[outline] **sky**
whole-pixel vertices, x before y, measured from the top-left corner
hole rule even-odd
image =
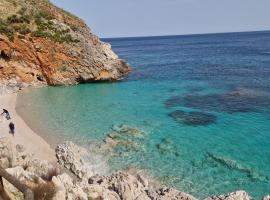
[[[231,32],[266,30],[270,30],[270,0],[50,0],[59,7],[63,8],[82,18],[98,36],[103,38],[116,37],[154,36],[161,35],[174,35],[191,34],[208,33]]]

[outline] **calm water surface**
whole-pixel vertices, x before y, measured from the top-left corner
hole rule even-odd
[[[248,33],[217,34],[161,37],[109,39],[103,40],[111,43],[114,50],[133,66],[133,73],[122,82],[109,84],[92,84],[69,87],[36,89],[25,91],[20,97],[19,112],[40,132],[44,132],[48,138],[57,135],[61,140],[70,139],[80,144],[90,147],[95,143],[101,143],[108,133],[112,132],[112,127],[121,126],[138,129],[140,136],[125,136],[122,147],[115,148],[108,162],[111,170],[135,167],[146,170],[162,183],[172,186],[201,198],[211,195],[230,192],[241,189],[245,190],[252,196],[257,199],[270,192],[270,32],[253,32]]]

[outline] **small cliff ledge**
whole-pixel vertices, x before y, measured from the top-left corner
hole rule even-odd
[[[117,55],[112,51],[110,45],[100,41],[98,37],[92,33],[89,27],[79,18],[55,6],[47,0],[0,0],[0,81],[12,80],[24,85],[67,85],[90,82],[101,81],[112,81],[121,79],[130,72],[130,66],[123,60],[119,59]]]

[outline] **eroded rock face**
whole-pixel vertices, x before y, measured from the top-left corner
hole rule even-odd
[[[57,159],[58,159],[59,164],[70,170],[73,173],[80,178],[88,178],[93,175],[93,174],[87,166],[84,161],[83,157],[87,155],[87,150],[78,146],[71,142],[65,142],[65,143],[58,145],[56,149],[55,150]]]
[[[56,189],[56,193],[54,199],[57,200],[64,200],[68,199],[69,200],[78,199],[87,200],[87,194],[83,191],[81,187],[74,182],[70,176],[65,173],[54,177],[53,177],[52,181]]]
[[[171,188],[160,188],[153,193],[149,194],[151,198],[151,200],[195,200],[197,199],[192,196],[183,192],[181,192]]]
[[[209,197],[204,200],[249,200],[251,199],[248,194],[244,191],[237,191],[229,194],[217,196]]]
[[[10,167],[14,165],[17,152],[16,151],[14,146],[9,138],[1,138],[0,141],[0,167],[4,168],[5,169]]]
[[[94,184],[99,185],[104,188],[112,191],[117,193],[119,195],[120,199],[132,200],[133,199],[144,199],[146,200],[150,198],[146,195],[146,191],[148,187],[148,182],[138,175],[137,177],[124,172],[120,172],[113,174],[110,176],[104,177],[100,176],[92,177],[88,180],[90,185]]]
[[[7,80],[14,79],[20,82],[32,85],[41,85],[45,84],[54,85],[65,85],[89,82],[98,81],[110,81],[122,79],[130,70],[129,65],[118,57],[111,49],[110,45],[102,42],[91,31],[82,20],[56,7],[48,1],[43,1],[39,0],[34,2],[23,0],[15,0],[16,4],[8,4],[10,12],[0,9],[0,22],[15,14],[17,18],[3,22],[6,30],[12,30],[9,32],[0,30],[0,80]],[[20,20],[27,17],[26,22]],[[34,13],[32,16],[28,13]],[[34,22],[35,25],[31,26]]]

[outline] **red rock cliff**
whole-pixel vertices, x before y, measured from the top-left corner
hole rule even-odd
[[[75,16],[53,5],[49,1],[43,0],[0,0],[0,39],[0,80],[6,80],[15,79],[20,82],[32,85],[38,84],[61,85],[65,85],[97,81],[110,81],[122,79],[130,70],[129,65],[118,57],[111,49],[110,45],[102,42],[91,31],[83,21]]]

